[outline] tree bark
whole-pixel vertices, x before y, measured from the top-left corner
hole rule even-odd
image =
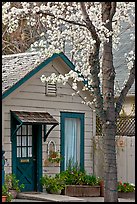
[[[115,139],[116,131],[116,127],[114,123],[109,123],[111,124],[103,124],[102,128],[103,132],[104,140],[103,139],[104,145],[103,143],[104,149],[104,202],[118,202],[117,184],[117,169],[116,156]]]
[[[103,53],[102,74],[102,89],[103,95],[104,109],[106,112],[106,122],[102,122],[103,141],[104,153],[104,163],[105,161],[104,168],[104,202],[118,202],[117,183],[117,173],[116,152],[115,140],[116,132],[116,119],[115,115],[114,94],[114,83],[115,73],[113,65],[112,43],[112,36],[110,36],[108,40],[108,42],[105,42],[103,48]],[[106,22],[106,20],[110,20],[105,25],[108,30],[111,31],[112,29],[112,13],[114,16],[114,4],[112,8],[112,2],[103,2],[102,5],[102,18],[103,22]]]

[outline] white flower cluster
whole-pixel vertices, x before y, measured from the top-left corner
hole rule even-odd
[[[130,71],[131,69],[133,66],[133,65],[135,58],[135,54],[133,50],[131,50],[128,54],[128,56],[126,52],[125,54],[126,59],[127,63],[127,66]]]
[[[30,50],[39,50],[40,54],[40,57],[46,58],[51,56],[54,52],[55,53],[63,52],[70,56],[70,60],[75,64],[75,71],[71,71],[67,74],[58,76],[54,74],[48,77],[44,76],[40,77],[42,82],[46,82],[46,81],[55,83],[56,82],[65,84],[68,79],[73,79],[72,88],[77,91],[77,82],[84,79],[89,82],[83,87],[83,90],[91,90],[92,82],[92,77],[90,73],[91,69],[89,62],[89,56],[93,51],[94,45],[96,41],[92,39],[91,33],[89,31],[85,26],[84,28],[85,23],[83,20],[80,4],[79,2],[48,2],[39,4],[36,2],[21,2],[22,7],[18,8],[12,7],[11,6],[10,2],[5,2],[2,7],[2,22],[4,25],[8,25],[8,31],[11,33],[17,29],[19,25],[19,22],[22,18],[27,20],[27,25],[33,27],[36,25],[38,16],[37,12],[39,12],[39,19],[40,23],[44,26],[45,32],[42,31],[39,40],[32,45]],[[112,26],[113,30],[110,32],[105,26],[106,22],[102,22],[102,7],[101,2],[85,2],[86,8],[90,18],[101,41],[100,53],[102,53],[103,47],[103,43],[109,39],[109,36],[112,36],[113,42],[113,46],[116,50],[120,40],[120,35],[122,28],[122,22],[126,22],[128,27],[128,25],[133,26],[134,10],[135,2],[117,2],[117,7],[116,12],[113,19]],[[133,65],[133,60],[136,56],[131,52],[128,57],[128,61],[127,65],[130,70]],[[134,34],[131,34],[131,39],[134,40]],[[52,15],[43,15],[47,13],[54,14]],[[76,24],[71,23],[67,21],[74,21]],[[101,70],[98,76],[101,77]],[[79,26],[78,24],[83,24],[83,26]]]
[[[58,75],[58,76],[54,73],[53,73],[49,76],[45,77],[47,76],[43,75],[42,74],[41,78],[40,78],[43,83],[47,82],[54,83],[62,83],[64,86],[68,80],[71,79],[73,80],[72,87],[75,91],[77,88],[77,82],[82,81],[84,80],[82,78],[77,75],[79,74],[72,70],[71,71],[63,76],[62,74]]]

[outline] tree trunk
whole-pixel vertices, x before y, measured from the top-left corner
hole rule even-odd
[[[113,122],[109,124],[103,124],[103,126],[102,126],[104,141],[103,139],[104,145],[103,143],[104,151],[104,189],[104,202],[118,202],[117,184],[117,168],[116,157],[115,138],[116,132],[116,128]]]
[[[104,122],[102,121],[103,140],[104,150],[104,163],[105,161],[104,168],[104,202],[118,202],[117,183],[117,170],[115,142],[116,130],[116,117],[114,101],[114,84],[115,72],[113,64],[112,43],[112,36],[109,36],[108,41],[104,42],[103,51],[102,73],[102,79],[103,83],[102,84],[103,99],[103,104],[105,113],[105,117],[106,121]],[[115,7],[116,5],[112,2],[103,2],[102,5],[102,19],[105,24],[106,27],[109,31],[112,31],[112,19],[115,12]],[[106,23],[106,20],[110,20]]]

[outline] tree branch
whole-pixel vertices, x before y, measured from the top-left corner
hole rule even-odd
[[[116,2],[111,2],[111,6],[110,15],[110,19],[111,21],[113,17],[116,12]]]
[[[58,18],[54,15],[52,13],[46,12],[46,13],[42,11],[38,11],[40,12],[37,12],[37,14],[41,14],[47,16],[48,15],[54,18],[56,18],[63,21],[71,24],[80,26],[85,27],[86,27],[86,25],[79,23],[75,21],[71,21],[60,17]]]
[[[2,48],[2,51],[6,49],[4,48],[8,48],[7,47],[14,53],[10,46],[10,45],[14,47],[14,48],[20,52],[22,51],[14,44],[10,42],[3,39],[3,42],[5,42],[5,45],[7,42],[7,46],[6,44],[5,47]]]
[[[103,121],[105,120],[105,114],[103,108],[103,100],[100,88],[100,80],[98,76],[99,72],[100,72],[99,55],[100,44],[100,40],[96,31],[95,27],[90,19],[88,14],[87,13],[86,8],[84,2],[80,2],[81,9],[82,11],[83,19],[86,24],[87,29],[90,31],[92,38],[97,42],[94,45],[94,47],[91,52],[89,56],[90,74],[91,72],[92,78],[92,87],[94,91],[94,93],[93,94],[96,100],[95,107],[96,105],[96,111],[99,116],[102,122]]]
[[[86,8],[84,2],[80,2],[81,10],[82,10],[83,20],[86,24],[87,29],[91,32],[92,37],[96,42],[99,46],[100,44],[100,40],[95,28],[95,27],[90,19],[88,14],[87,13]]]
[[[116,105],[116,110],[115,108],[116,114],[116,118],[117,118],[122,108],[122,106],[125,100],[127,94],[134,82],[135,78],[135,60],[132,68],[130,71],[130,74],[128,80],[125,85],[120,94],[120,95],[117,100]]]

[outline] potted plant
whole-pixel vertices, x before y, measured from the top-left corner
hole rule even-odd
[[[6,186],[4,184],[2,187],[2,202],[6,202],[7,196],[8,191]]]
[[[16,198],[18,192],[20,192],[22,188],[23,189],[25,187],[24,184],[19,184],[19,180],[17,179],[15,174],[13,174],[9,173],[11,174],[6,174],[5,177],[5,182],[9,189],[9,191],[13,196],[13,198]]]
[[[85,171],[80,169],[77,164],[73,166],[70,164],[65,171],[61,171],[63,172],[57,174],[54,176],[50,176],[46,175],[41,178],[41,182],[43,186],[44,187],[45,187],[47,192],[50,193],[56,193],[61,190],[61,194],[71,196],[79,196],[77,197],[84,196],[100,196],[100,178],[95,176],[96,175],[88,175]]]
[[[49,158],[48,156],[48,161],[52,163],[57,162],[58,163],[62,160],[62,156],[61,158],[59,151],[50,151]]]
[[[61,190],[65,187],[64,181],[57,175],[53,176],[44,175],[41,179],[42,186],[46,188],[46,190],[48,193],[61,194]]]
[[[132,183],[119,181],[118,184],[118,197],[125,198],[135,198],[135,185],[133,184]]]
[[[62,190],[62,194],[70,196],[79,196],[77,197],[83,196],[87,197],[88,196],[100,196],[100,191],[99,178],[98,178],[94,175],[89,175],[83,170],[79,170],[81,169],[77,166],[72,166],[74,167],[68,167],[67,170],[64,171],[60,173],[60,177],[64,180],[65,184],[65,187],[63,191]]]
[[[6,184],[2,185],[2,202],[11,202],[11,201],[13,197],[11,193],[10,193],[8,188]]]

